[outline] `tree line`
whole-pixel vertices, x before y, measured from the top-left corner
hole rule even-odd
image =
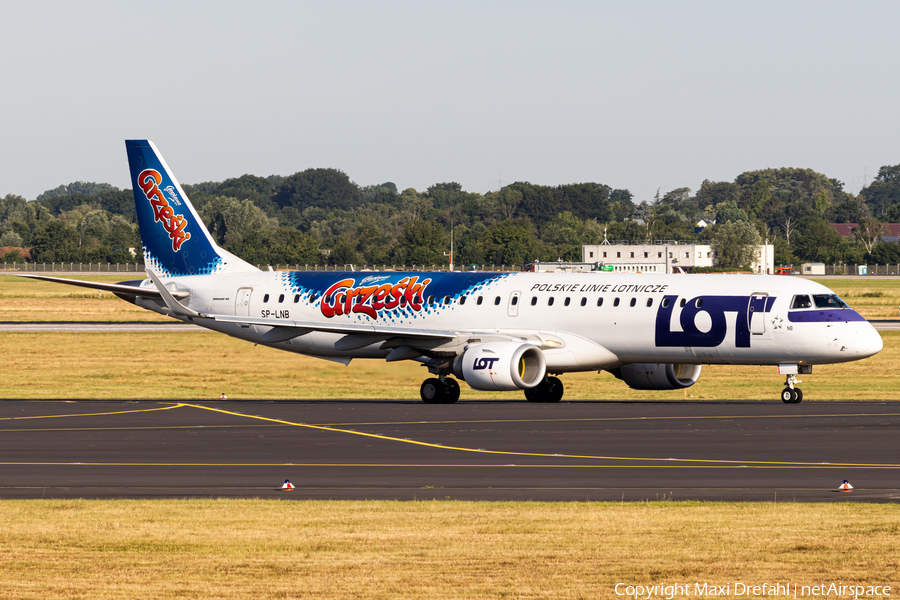
[[[900,263],[900,244],[881,240],[881,223],[900,222],[900,166],[883,166],[873,182],[856,195],[844,191],[842,182],[809,169],[779,168],[744,172],[730,182],[703,181],[697,191],[681,187],[637,204],[628,189],[614,189],[598,182],[549,186],[517,182],[486,194],[467,192],[456,182],[437,183],[424,190],[400,189],[392,182],[359,187],[340,169],[312,168],[285,177],[245,175],[220,182],[206,182],[183,186],[217,243],[253,264],[447,265],[452,231],[456,265],[519,265],[535,260],[581,260],[581,245],[599,243],[603,240],[637,242],[673,240],[716,244],[719,265],[732,268],[748,264],[747,246],[766,240],[774,244],[776,264],[794,264],[804,261],[835,263]],[[27,247],[36,262],[135,262],[141,260],[133,193],[104,183],[74,182],[45,192],[32,201],[11,193],[0,200],[0,247]],[[841,239],[830,223],[858,223],[852,239]]]

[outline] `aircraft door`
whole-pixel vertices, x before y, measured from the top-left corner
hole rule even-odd
[[[765,337],[767,333],[765,308],[768,298],[768,293],[756,292],[750,296],[747,314],[749,330],[752,336]]]
[[[521,291],[513,291],[510,296],[508,306],[508,315],[511,317],[516,317],[518,314],[519,304],[521,297]]]
[[[250,316],[250,297],[252,292],[252,288],[240,288],[237,292],[235,299],[235,316]]]

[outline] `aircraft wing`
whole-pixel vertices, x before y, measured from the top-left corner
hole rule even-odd
[[[23,277],[88,288],[111,292],[117,294],[145,297],[159,299],[163,299],[163,297],[157,289],[140,287],[130,285],[105,283],[71,279],[54,277],[34,274],[17,273],[13,276]],[[188,296],[189,292],[173,291],[169,293],[176,298],[183,298]]]
[[[427,338],[432,339],[436,338],[453,339],[458,337],[460,333],[449,330],[427,329],[371,324],[341,323],[324,323],[320,321],[303,321],[284,319],[261,318],[225,315],[207,315],[219,322],[267,326],[278,328],[292,328],[343,334],[375,334],[382,335],[386,338],[395,336]]]

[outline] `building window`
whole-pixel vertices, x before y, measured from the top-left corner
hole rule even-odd
[[[602,255],[603,258],[607,258],[607,252],[603,252]]]
[[[649,253],[648,252],[644,252],[644,258],[648,258],[649,257]]]
[[[690,257],[690,253],[689,252],[685,252],[685,258],[689,258]]]
[[[673,258],[673,253],[671,252],[668,253],[668,258]]]
[[[589,253],[589,257],[592,258],[594,257],[594,252],[592,251],[590,252]]]
[[[658,252],[658,258],[662,258],[662,252]]]
[[[621,252],[617,252],[616,255],[617,258],[621,258]]]
[[[630,258],[634,258],[634,252],[631,252],[630,254]]]

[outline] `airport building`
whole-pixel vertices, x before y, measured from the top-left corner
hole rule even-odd
[[[708,244],[696,244],[673,241],[658,241],[650,244],[603,244],[583,246],[583,262],[607,266],[614,272],[666,273],[691,272],[703,272],[704,267],[715,267],[715,247]],[[774,245],[759,245],[756,259],[750,266],[755,273],[774,273]]]

